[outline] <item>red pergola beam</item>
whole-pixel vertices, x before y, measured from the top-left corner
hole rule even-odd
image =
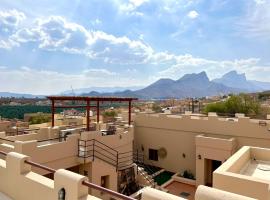
[[[80,105],[82,106],[78,105],[62,105],[64,106],[60,105],[62,106],[55,106],[55,108],[87,108],[88,106],[86,105],[82,105],[84,106]],[[89,106],[91,108],[96,108],[96,106]]]
[[[47,98],[52,102],[51,106],[52,114],[52,127],[54,127],[54,118],[55,108],[86,108],[87,114],[87,129],[89,132],[90,128],[90,108],[96,108],[97,112],[97,122],[99,122],[100,106],[100,101],[103,102],[109,101],[114,102],[128,102],[129,109],[129,113],[128,120],[129,126],[131,123],[131,104],[133,100],[138,100],[138,98],[115,97],[93,97],[75,96],[48,96]],[[73,105],[55,106],[55,101],[86,101],[87,103],[87,105],[86,106],[82,105]],[[96,106],[91,106],[90,103],[92,101],[96,101]]]
[[[93,101],[112,101],[117,102],[126,101],[126,102],[134,100],[138,100],[138,98],[134,98],[118,97],[92,97],[76,96],[47,96],[48,99],[53,100],[58,100],[65,101],[63,100],[80,101],[88,101],[86,100]]]

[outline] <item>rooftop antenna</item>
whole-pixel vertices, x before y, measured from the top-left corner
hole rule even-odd
[[[71,84],[71,89],[73,96],[76,96],[73,88]]]
[[[76,96],[76,95],[72,86],[71,84],[71,90],[74,97]],[[76,104],[75,103],[74,99],[72,102],[72,105]]]

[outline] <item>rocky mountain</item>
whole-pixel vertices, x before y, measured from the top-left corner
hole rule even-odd
[[[74,95],[95,96],[116,96],[135,97],[143,99],[154,99],[177,98],[200,97],[219,95],[222,95],[230,93],[251,92],[258,92],[266,90],[270,90],[270,83],[266,82],[263,82],[247,80],[245,74],[240,74],[235,71],[231,71],[223,75],[221,78],[210,81],[206,73],[206,72],[187,74],[177,80],[167,79],[161,79],[144,88],[130,87],[133,89],[127,89],[127,87],[112,87],[108,88],[96,87],[81,89],[77,89],[64,92],[62,95]],[[7,97],[15,97],[19,98],[21,97],[30,98],[43,97],[29,94],[3,93],[0,92],[0,96]]]
[[[221,95],[231,93],[237,93],[241,91],[231,87],[224,86],[223,84],[217,83],[210,81],[206,73],[202,72],[197,74],[193,73],[194,74],[186,74],[181,78],[177,80],[167,79],[161,79],[146,87],[142,89],[133,91],[128,90],[121,92],[108,93],[104,93],[92,92],[83,95],[98,96],[129,96],[141,98],[146,99],[155,99],[176,98],[199,97],[218,95]]]
[[[177,80],[165,79],[161,79],[145,88],[140,90],[134,91],[134,93],[145,98],[177,98],[196,97],[211,96],[221,94],[227,94],[233,92],[237,93],[239,90],[229,87],[225,86],[221,84],[210,81],[205,72],[202,72],[197,74],[193,73],[194,74],[186,74],[181,78]]]
[[[269,90],[270,83],[268,83],[269,85],[267,86],[267,83],[262,82],[252,81],[247,80],[245,75],[244,73],[240,74],[235,71],[230,71],[222,76],[221,78],[215,79],[212,81],[214,82],[222,84],[229,87],[238,88],[238,89],[250,92],[253,92],[262,91],[268,88]],[[265,84],[264,86],[262,85]]]

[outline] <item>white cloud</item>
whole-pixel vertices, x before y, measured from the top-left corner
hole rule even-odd
[[[95,20],[91,21],[91,24],[94,25],[98,25],[102,24],[102,21],[100,19],[96,18]]]
[[[37,19],[35,23],[31,27],[18,30],[11,38],[17,42],[36,42],[39,48],[52,51],[62,51],[75,54],[81,54],[89,57],[92,59],[102,59],[106,62],[110,63],[127,64],[133,64],[144,63],[152,53],[153,49],[142,41],[140,40],[132,40],[125,36],[121,37],[116,37],[101,31],[95,31],[87,30],[82,26],[76,23],[68,22],[65,18],[58,16],[52,16],[46,19]]]
[[[19,30],[14,34],[10,37],[13,41],[21,42],[19,43],[33,42],[41,40],[42,35],[40,34],[39,30],[35,29],[31,29],[23,28]]]
[[[170,67],[164,70],[159,72],[157,78],[170,78],[177,79],[187,73],[197,73],[205,70],[211,79],[219,77],[231,70],[235,70],[242,73],[246,73],[247,77],[251,79],[259,79],[263,81],[269,81],[268,75],[262,72],[266,71],[270,72],[270,66],[261,66],[259,63],[261,59],[255,58],[244,59],[234,60],[220,60],[222,61],[206,59],[192,56],[192,55],[187,54],[185,55],[168,55],[166,60],[171,63]],[[255,76],[254,75],[255,68],[257,72]],[[164,54],[163,58],[166,56]],[[259,70],[262,69],[262,71]]]
[[[240,35],[245,37],[252,38],[257,38],[261,40],[270,40],[270,14],[269,10],[270,6],[270,0],[256,0],[252,3],[248,4],[247,11],[245,15],[240,18],[239,19],[236,24],[238,29],[237,30]]]
[[[257,4],[262,4],[266,3],[266,0],[255,0],[253,1]]]
[[[112,76],[119,75],[118,73],[109,71],[110,70],[104,69],[97,69],[91,68],[93,69],[88,69],[83,71],[84,74],[88,76],[88,75],[91,76]]]
[[[191,11],[187,14],[187,15],[189,18],[194,19],[198,17],[199,15],[199,13],[197,11],[193,10]]]
[[[9,39],[1,40],[0,41],[0,50],[1,48],[4,49],[9,50],[16,46],[19,46],[19,43],[16,42],[8,38]]]
[[[0,11],[0,50],[1,48],[6,49],[10,49],[16,46],[19,46],[19,44],[8,37],[17,30],[22,21],[23,21],[27,18],[26,17],[23,13],[16,10],[9,10],[7,11]]]
[[[119,8],[120,12],[123,13],[130,15],[141,16],[145,15],[141,12],[137,11],[138,8],[142,5],[147,2],[149,2],[149,0],[129,0],[129,2],[127,3],[120,3]]]
[[[6,32],[13,31],[13,29],[17,27],[22,21],[26,19],[26,18],[25,14],[16,10],[9,10],[7,11],[0,11],[0,27],[1,31]]]

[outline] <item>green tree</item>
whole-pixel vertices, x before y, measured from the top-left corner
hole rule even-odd
[[[162,111],[161,105],[160,107],[158,104],[154,103],[152,106],[152,110],[157,113],[163,112]]]
[[[46,123],[51,121],[51,119],[50,115],[42,113],[43,114],[40,114],[36,116],[31,117],[29,121],[29,124],[37,124]]]
[[[241,95],[232,95],[230,98],[223,102],[218,102],[209,104],[206,106],[204,111],[207,113],[210,112],[215,112],[223,114],[228,114],[243,113],[247,115],[257,115],[260,113],[261,109],[260,103],[255,99],[248,95],[244,94],[239,94]]]
[[[102,116],[103,115],[105,117],[117,117],[118,113],[114,110],[112,110],[108,111],[103,112]]]

